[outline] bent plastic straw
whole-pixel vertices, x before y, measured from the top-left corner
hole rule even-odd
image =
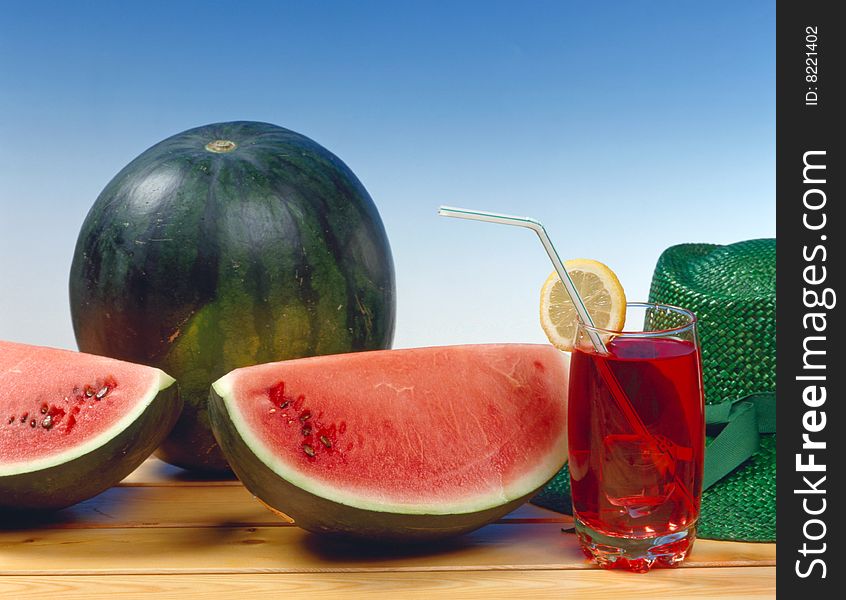
[[[575,307],[580,321],[590,327],[587,332],[596,351],[602,355],[610,354],[598,333],[592,329],[594,323],[547,233],[543,225],[536,219],[478,210],[444,206],[440,206],[438,212],[439,216],[444,216],[528,228],[537,234]],[[596,363],[616,403],[625,416],[627,421],[639,436],[652,445],[663,456],[662,445],[648,430],[634,409],[616,377],[605,360],[597,360]],[[693,499],[684,485],[679,485],[689,502],[693,503]],[[663,468],[670,468],[670,464],[664,463]]]
[[[439,216],[443,216],[516,226],[527,228],[535,232],[539,238],[576,309],[579,319],[583,323],[593,327],[594,323],[562,262],[543,225],[535,219],[485,211],[445,206],[440,206],[438,212]],[[588,333],[595,350],[602,354],[608,354],[608,350],[596,331],[589,329]]]

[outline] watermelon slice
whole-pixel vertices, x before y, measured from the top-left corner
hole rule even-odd
[[[268,506],[293,518],[297,524],[310,531],[387,540],[427,540],[468,532],[502,516],[523,503],[559,471],[567,457],[566,414],[569,357],[546,345],[514,345],[461,346],[377,351],[299,359],[237,369],[213,383],[209,406],[215,435],[231,466],[247,488]]]
[[[172,378],[158,369],[88,354],[0,341],[0,463],[0,511],[59,509],[89,498],[116,484],[145,460],[170,431],[182,407]]]

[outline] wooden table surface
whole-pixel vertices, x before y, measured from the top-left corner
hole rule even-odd
[[[152,458],[118,486],[93,499],[60,512],[46,522],[6,524],[0,532],[0,599],[42,599],[53,596],[92,599],[148,598],[153,594],[183,599],[247,596],[254,599],[303,595],[312,599],[366,596],[376,598],[533,598],[586,597],[592,600],[638,598],[767,598],[775,596],[775,545],[699,540],[682,568],[656,570],[644,575],[599,570],[584,559],[572,534],[560,532],[570,518],[529,504],[495,523],[454,541],[435,547],[400,549],[327,541],[278,518],[262,506],[236,481],[199,479]]]

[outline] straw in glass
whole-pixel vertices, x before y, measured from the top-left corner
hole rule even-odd
[[[575,307],[579,318],[582,323],[589,326],[586,330],[596,351],[604,356],[609,353],[600,335],[593,329],[594,323],[547,233],[543,225],[536,219],[478,210],[445,206],[441,206],[438,211],[439,216],[444,216],[528,228],[537,234]],[[621,385],[605,360],[599,359],[596,363],[617,405],[636,434],[659,449],[663,446],[648,430],[632,406]],[[681,490],[686,491],[685,486],[681,485]],[[692,502],[692,497],[687,500]]]

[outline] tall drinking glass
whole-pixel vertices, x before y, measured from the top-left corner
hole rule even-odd
[[[579,324],[571,360],[569,391],[569,465],[575,524],[582,550],[602,566],[645,572],[657,563],[668,567],[681,563],[693,545],[700,506],[704,450],[704,405],[700,353],[694,314],[678,307],[639,303],[627,304],[627,324],[622,331],[610,331]],[[609,352],[602,355],[590,338],[600,336]]]

